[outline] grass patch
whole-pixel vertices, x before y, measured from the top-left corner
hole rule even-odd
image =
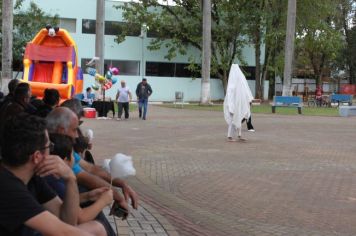
[[[339,116],[338,109],[339,108],[312,107],[303,107],[302,109],[302,113],[303,115],[314,116]],[[182,109],[180,105],[177,105],[175,108],[174,104],[163,104],[162,107],[181,109],[201,110],[212,111],[216,111],[223,112],[223,105],[201,106],[197,104],[185,104]],[[272,114],[272,112],[271,105],[267,104],[261,104],[263,105],[258,105],[252,106],[252,113],[271,114]],[[297,108],[291,107],[276,107],[276,114],[291,115],[298,115],[298,113]]]

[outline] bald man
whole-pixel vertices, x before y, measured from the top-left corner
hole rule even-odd
[[[122,112],[123,108],[124,109],[125,115],[125,119],[128,119],[129,117],[129,102],[131,101],[132,97],[130,90],[126,85],[126,83],[123,79],[121,82],[121,86],[118,90],[116,95],[116,99],[118,102],[118,116],[117,120],[121,120]]]

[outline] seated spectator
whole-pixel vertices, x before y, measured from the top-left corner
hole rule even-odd
[[[81,158],[79,154],[74,153],[75,160],[75,164],[73,166],[73,170],[77,177],[79,184],[84,186],[90,190],[94,189],[98,187],[110,187],[111,175],[100,167],[87,162]],[[67,135],[71,137],[75,140],[79,136],[77,131],[79,122],[78,121],[78,117],[70,110],[67,108],[61,107],[55,109],[47,116],[48,128],[50,133],[58,133]],[[122,188],[125,199],[116,191],[114,191],[114,198],[117,203],[128,212],[124,217],[125,218],[127,217],[129,209],[128,208],[128,200],[131,199],[131,202],[134,209],[137,209],[138,199],[137,195],[126,182],[118,178],[116,178],[111,181],[114,186]]]
[[[42,99],[38,99],[37,96],[32,95],[30,100],[30,104],[34,106],[36,108],[36,112],[34,113],[36,113],[38,108],[43,105],[44,105],[44,103]]]
[[[73,98],[68,100],[67,100],[62,103],[61,106],[62,107],[66,107],[73,111],[76,115],[79,121],[81,119],[84,114],[83,108],[80,101],[77,99]]]
[[[85,105],[92,106],[92,104],[95,98],[95,95],[96,94],[92,93],[92,89],[89,87],[87,87],[86,90],[83,95],[83,99],[82,101],[83,101]]]
[[[23,114],[8,120],[4,126],[4,131],[6,135],[2,149],[2,163],[0,167],[0,235],[9,236],[16,235],[30,235],[27,230],[32,229],[44,235],[94,235],[86,231],[86,227],[82,225],[75,227],[71,225],[77,225],[77,209],[73,207],[79,204],[79,198],[75,175],[71,172],[69,167],[57,156],[49,155],[49,150],[51,146],[46,128],[46,124],[44,120],[34,116]],[[60,177],[64,180],[67,189],[63,203],[59,198],[41,177],[47,176],[51,174]],[[103,227],[97,222],[95,235],[105,235]]]
[[[30,105],[31,91],[29,84],[25,83],[19,83],[14,91],[14,95],[12,100],[5,106],[1,109],[0,114],[0,134],[1,136],[2,132],[3,126],[4,125],[6,120],[10,119],[19,114],[22,112],[33,114],[32,113],[34,110],[33,106]],[[2,137],[0,136],[0,144],[2,143]]]
[[[74,151],[80,155],[80,157],[84,159],[84,160],[93,164],[95,164],[95,161],[89,149],[91,149],[92,145],[92,144],[90,141],[89,137],[84,136],[80,128],[78,130],[78,139],[77,137],[75,143],[74,147]]]
[[[105,188],[99,188],[86,193],[81,193],[80,198],[82,202],[93,201],[93,204],[83,209],[78,205],[79,209],[78,219],[78,223],[84,223],[89,221],[94,220],[104,207],[112,203],[113,197],[112,190]],[[63,159],[67,165],[71,168],[73,164],[74,159],[73,154],[73,141],[71,137],[65,135],[59,134],[51,134],[50,139],[54,144],[54,148],[51,152],[52,155],[57,155]],[[60,198],[63,199],[65,198],[65,190],[66,188],[63,179],[58,179],[53,176],[47,176],[46,179],[47,183],[55,190]]]
[[[14,94],[15,89],[19,83],[19,80],[15,79],[14,79],[9,82],[8,87],[9,92],[3,99],[0,103],[0,110],[1,112],[2,107],[6,107],[8,103],[9,104],[12,101]]]
[[[77,115],[73,111],[66,107],[58,107],[53,110],[46,118],[50,134],[61,134],[71,136],[73,143],[78,136],[77,132],[79,123]],[[102,187],[110,187],[110,185],[99,177],[91,174],[83,170],[80,165],[79,162],[81,159],[79,155],[73,152],[74,160],[72,170],[76,176],[80,176],[80,178],[84,178],[86,182],[78,182],[80,185],[85,187],[85,190],[82,186],[82,192],[85,191],[92,190]],[[102,213],[97,216],[96,220],[100,221],[105,227],[108,236],[115,236],[115,233],[111,227],[110,224]],[[113,191],[114,199],[120,202],[127,207],[126,202],[122,196],[116,191]],[[88,204],[85,205],[88,206]]]
[[[18,84],[14,92],[13,98],[11,100],[4,108],[3,112],[8,116],[13,116],[20,113],[21,112],[32,112],[33,108],[29,108],[30,104],[31,94],[31,89],[28,83],[21,83],[19,84]]]
[[[45,89],[44,94],[44,96],[42,100],[43,102],[44,103],[37,108],[37,112],[35,114],[41,117],[45,118],[53,109],[54,108],[58,106],[60,100],[60,96],[58,90],[54,89]]]

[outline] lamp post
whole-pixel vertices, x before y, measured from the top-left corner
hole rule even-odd
[[[149,28],[146,23],[143,23],[141,27],[141,32],[140,37],[142,41],[141,40],[142,44],[142,48],[141,51],[142,49],[141,56],[142,56],[141,61],[141,75],[143,79],[145,75],[145,70],[144,53],[144,49],[145,51],[144,44],[144,38],[146,37],[147,33],[147,31]]]

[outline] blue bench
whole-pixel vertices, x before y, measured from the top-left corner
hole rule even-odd
[[[352,105],[352,101],[353,95],[343,94],[333,94],[331,95],[330,96],[330,103],[338,103],[338,105],[342,104],[343,103],[347,103],[351,106]]]
[[[274,96],[273,102],[272,105],[272,113],[276,113],[275,112],[276,107],[297,107],[298,109],[298,113],[301,114],[302,114],[301,110],[303,105],[302,100],[302,98],[297,96]]]

